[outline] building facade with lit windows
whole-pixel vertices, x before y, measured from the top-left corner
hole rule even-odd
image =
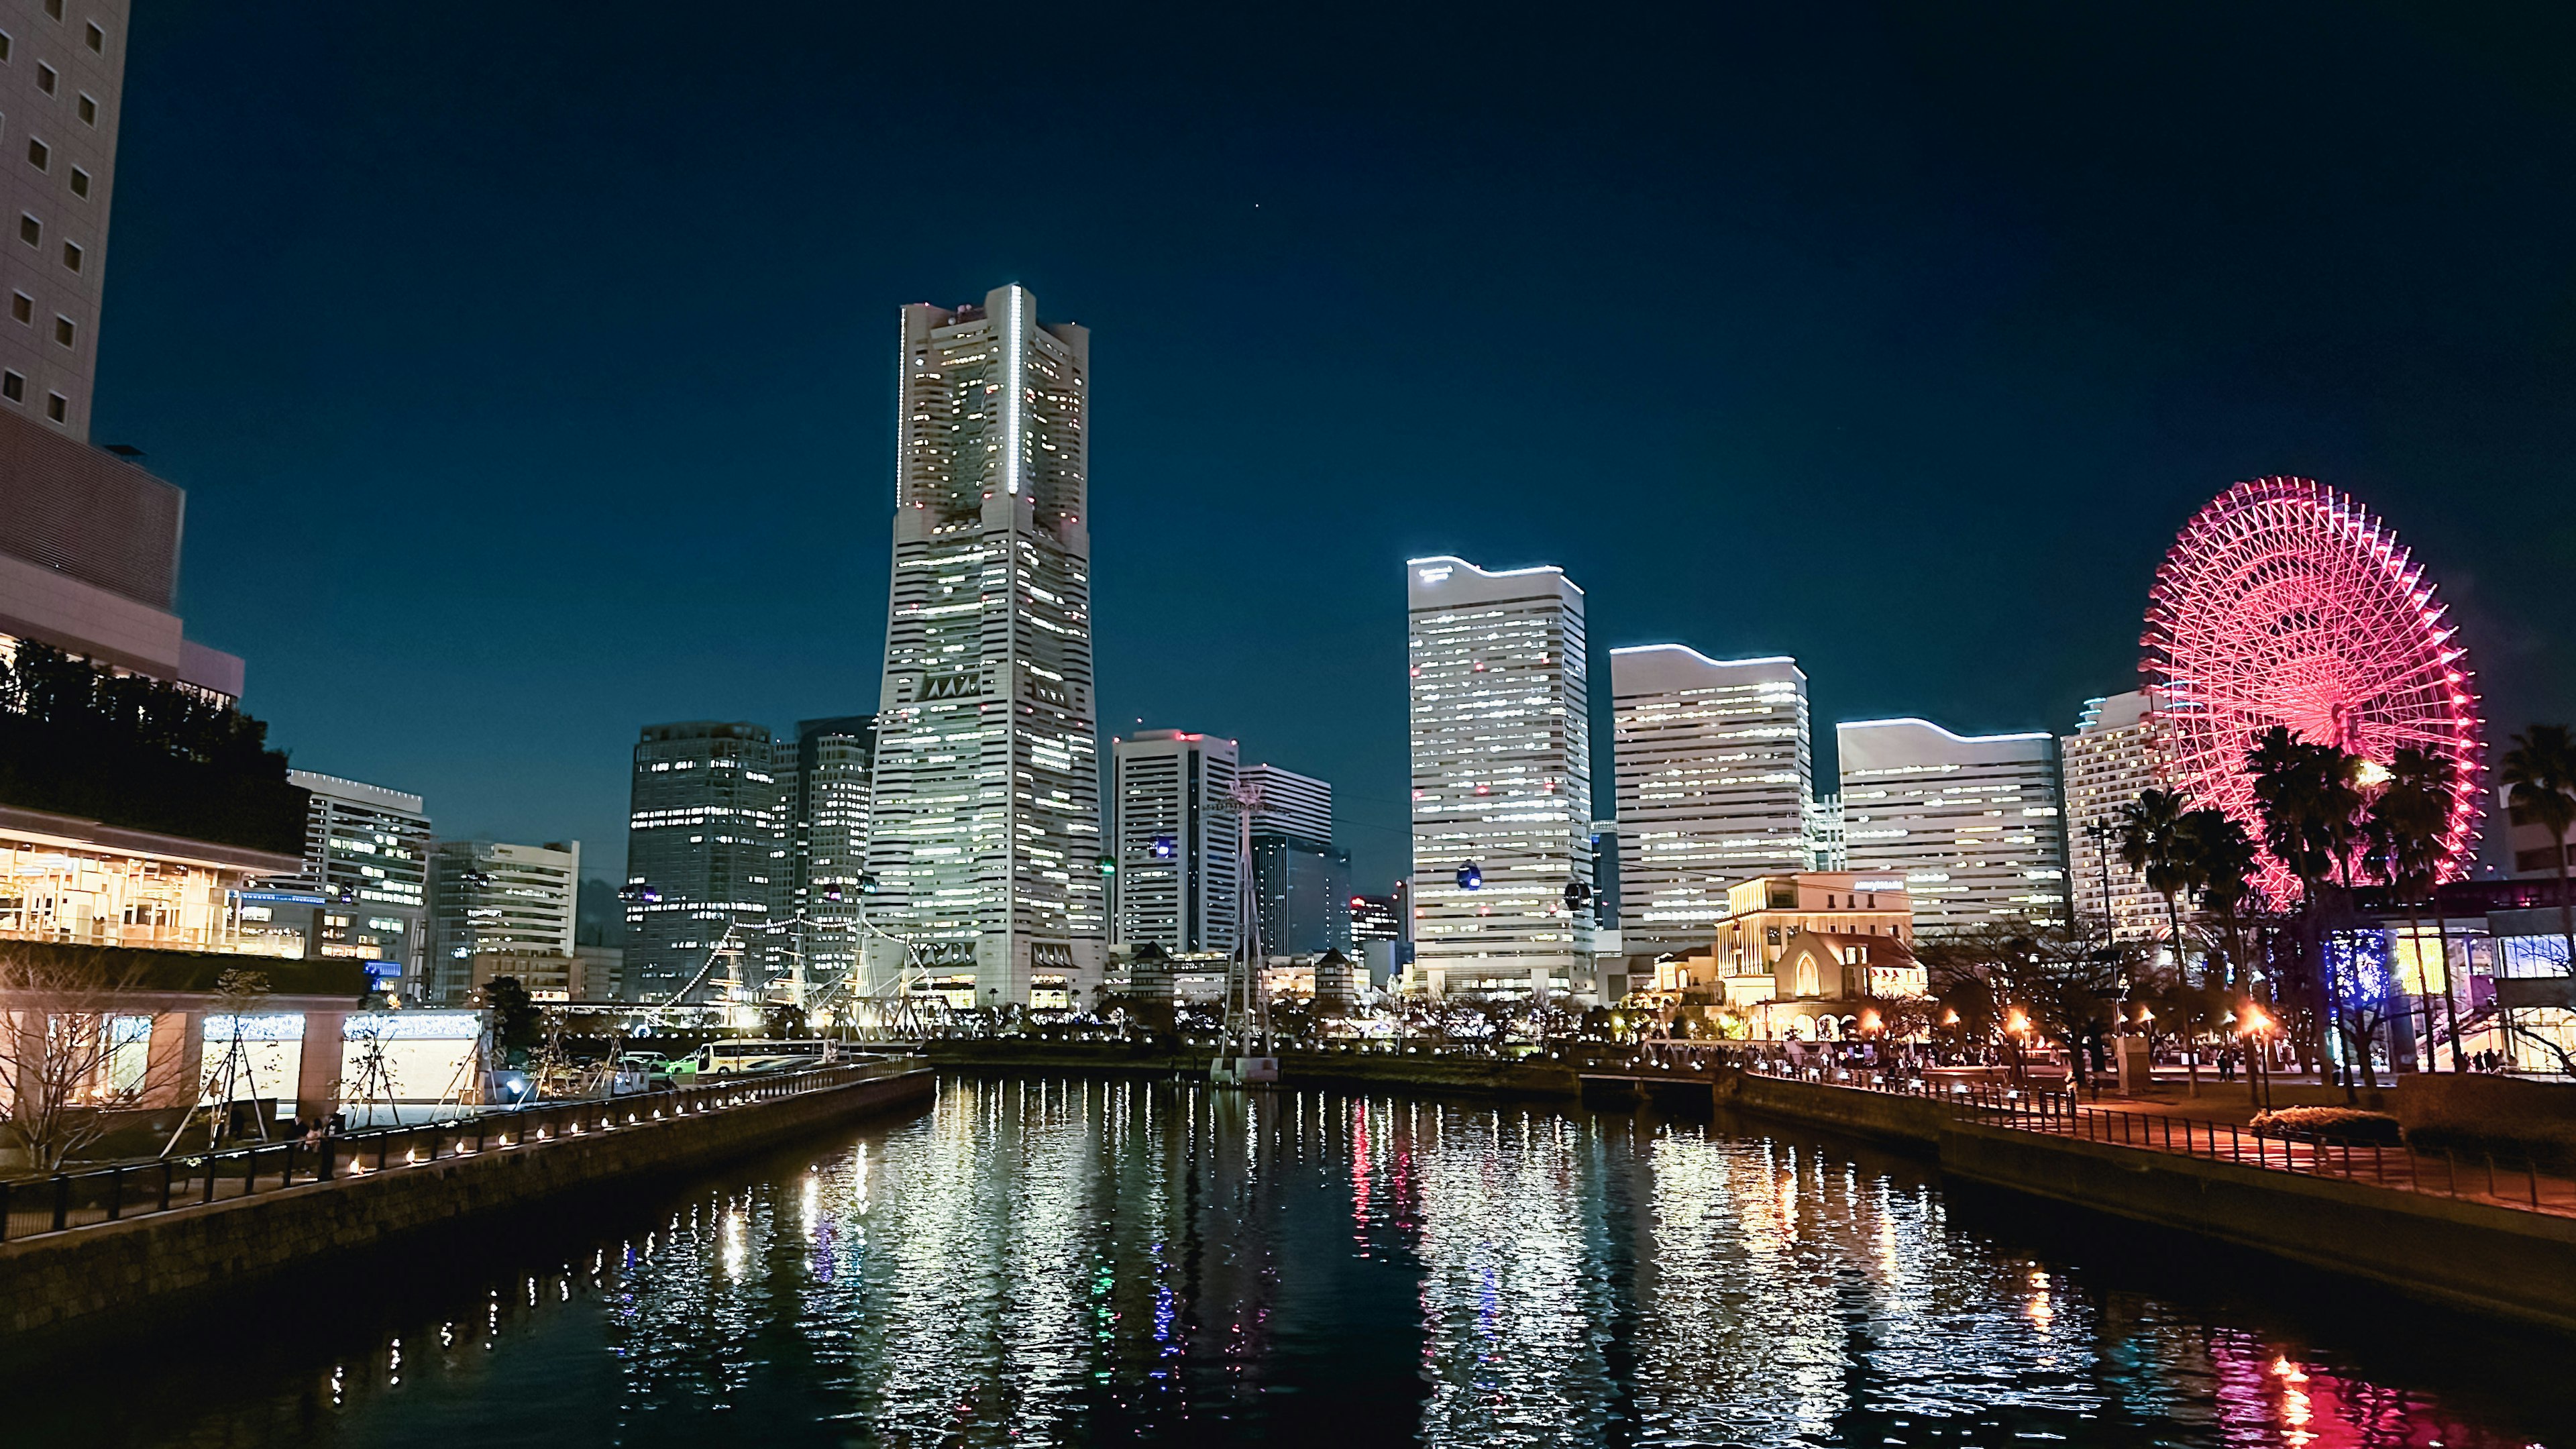
[[[1087,996],[1103,972],[1107,931],[1093,673],[1088,488],[1088,330],[1074,324],[1041,322],[1035,297],[1014,284],[963,307],[906,306],[900,321],[898,445],[891,595],[882,679],[868,872],[879,882],[871,912],[896,939],[869,938],[870,979],[890,979],[910,948],[929,961],[943,995],[988,1006]]]
[[[1116,941],[1127,946],[1157,945],[1168,953],[1231,953],[1238,943],[1241,902],[1237,827],[1231,793],[1238,779],[1238,742],[1220,736],[1173,730],[1145,730],[1112,742],[1112,795],[1114,808]]]
[[[1431,993],[1590,990],[1593,970],[1591,771],[1583,593],[1558,568],[1543,567],[1494,572],[1452,556],[1408,561],[1410,740],[1413,815],[1414,983]],[[1580,906],[1569,904],[1569,887],[1579,887]]]
[[[809,983],[819,986],[842,980],[857,967],[862,931],[864,856],[869,820],[876,732],[874,716],[859,715],[799,721],[792,752],[783,749],[775,772],[783,801],[790,860],[776,919],[786,926]]]
[[[2167,731],[2151,710],[2148,694],[2142,690],[2086,701],[2074,734],[2060,738],[2060,764],[2071,890],[2076,919],[2098,932],[2106,918],[2115,939],[2135,941],[2161,940],[2170,933],[2169,916],[2162,898],[2147,885],[2142,873],[2125,866],[2119,856],[2123,810],[2149,788],[2171,788],[2174,782]]]
[[[1885,938],[1910,947],[1914,932],[1912,901],[1894,877],[1865,876],[1855,872],[1800,872],[1764,875],[1730,883],[1723,894],[1726,910],[1705,945],[1658,963],[1653,980],[1657,991],[1706,995],[1738,1008],[1769,1000],[1777,968],[1791,941],[1803,931],[1838,937]]]
[[[579,842],[560,842],[540,846],[478,840],[441,841],[432,850],[430,878],[431,951],[421,999],[442,1005],[464,1002],[475,987],[496,972],[476,964],[481,956],[571,958],[575,952],[580,854]]]
[[[1263,762],[1243,768],[1242,781],[1259,796],[1251,817],[1252,887],[1261,948],[1266,957],[1319,955],[1331,949],[1353,954],[1348,898],[1350,886],[1350,854],[1335,843],[1332,785],[1328,782]]]
[[[773,736],[765,726],[740,722],[698,721],[646,726],[634,751],[625,908],[625,983],[642,1002],[670,1000],[685,989],[728,936],[737,955],[726,964],[744,991],[760,991],[789,959],[792,942],[770,929],[788,852]]]
[[[1962,736],[1919,718],[1838,723],[1836,727],[1847,867],[1858,875],[1902,881],[1920,931],[1959,930],[1992,923],[2064,923],[2069,915],[2066,855],[2054,737],[2046,732]]]
[[[1807,869],[1812,863],[1812,741],[1805,675],[1788,656],[1716,661],[1685,646],[1666,644],[1611,650],[1621,950],[1633,960],[1705,943],[1727,908],[1727,884],[1745,877]]]
[[[296,875],[273,884],[302,888],[320,896],[319,937],[309,954],[364,961],[378,978],[409,983],[416,991],[427,955],[427,881],[431,828],[420,796],[309,771],[289,770],[288,782],[309,792],[304,869]]]

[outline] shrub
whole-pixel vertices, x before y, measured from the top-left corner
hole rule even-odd
[[[2399,1146],[2403,1141],[2398,1119],[2390,1114],[2343,1107],[2300,1106],[2272,1110],[2254,1115],[2249,1125],[2255,1135],[2362,1145]]]

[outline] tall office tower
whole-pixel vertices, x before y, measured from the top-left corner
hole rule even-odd
[[[482,841],[444,841],[433,848],[429,884],[431,952],[421,997],[429,1002],[457,1003],[493,974],[518,974],[527,962],[573,958],[578,914],[579,842],[534,846]]]
[[[1812,809],[1811,733],[1805,676],[1788,656],[1716,661],[1685,646],[1666,644],[1611,650],[1622,952],[1634,956],[1705,945],[1728,908],[1728,886],[1738,880],[1805,869],[1812,857],[1808,820]]]
[[[427,875],[432,833],[419,796],[303,770],[289,770],[289,783],[309,791],[304,871],[292,882],[321,895],[319,955],[364,960],[388,986],[407,981],[410,995],[418,996],[427,949]]]
[[[858,715],[798,722],[794,756],[776,770],[789,803],[790,860],[780,918],[794,923],[791,936],[811,982],[820,985],[842,980],[856,967],[862,932],[862,881],[876,734],[874,716]]]
[[[1405,905],[1403,893],[1400,887],[1396,892],[1383,895],[1356,894],[1349,897],[1352,932],[1355,942],[1382,941],[1400,942],[1406,939],[1403,916]]]
[[[1957,930],[1994,922],[2055,923],[2068,919],[2066,855],[2053,736],[2040,732],[1963,737],[1918,718],[1841,723],[1836,728],[1848,869],[1858,877],[1902,880],[1919,931]]]
[[[1331,784],[1265,763],[1243,769],[1244,782],[1259,791],[1260,801],[1251,818],[1254,908],[1264,955],[1311,955],[1333,948],[1348,953],[1353,949],[1349,923],[1350,853],[1334,845]]]
[[[1261,799],[1252,816],[1252,832],[1294,835],[1313,842],[1328,843],[1335,839],[1331,784],[1265,763],[1242,768],[1242,781],[1258,791]]]
[[[907,306],[901,315],[896,516],[867,868],[879,883],[870,911],[898,941],[869,934],[869,977],[890,980],[909,947],[925,954],[949,999],[997,1006],[1082,991],[1099,980],[1106,930],[1091,637],[1088,513],[1088,331],[1074,324],[1040,324],[1034,297],[1016,284],[990,292],[979,307]]]
[[[1237,945],[1240,904],[1237,825],[1230,792],[1237,779],[1238,747],[1233,739],[1171,730],[1147,730],[1113,740],[1112,782],[1116,860],[1116,940],[1131,947],[1154,943],[1168,952],[1232,952]]]
[[[23,416],[78,442],[88,438],[127,32],[126,0],[0,0],[0,145],[6,148],[17,244],[0,251],[0,287],[10,294],[11,317],[0,325],[0,411]]]
[[[2115,939],[2160,940],[2171,933],[2163,899],[2118,859],[2122,810],[2148,788],[2168,788],[2172,784],[2170,743],[2164,726],[2151,712],[2146,692],[2142,690],[2087,701],[2075,734],[2060,738],[2064,820],[2070,865],[2069,887],[2078,919],[2098,931],[2107,913]]]
[[[715,970],[734,974],[745,989],[764,988],[789,946],[769,931],[785,837],[771,731],[756,724],[697,721],[644,727],[634,750],[626,895],[625,991],[637,1001],[667,1001],[684,991],[730,934],[739,956]]]
[[[1588,989],[1593,962],[1590,746],[1583,593],[1554,566],[1490,572],[1453,556],[1408,561],[1411,750],[1416,963],[1422,984],[1432,992]]]
[[[1349,891],[1351,883],[1350,852],[1332,844],[1276,831],[1252,835],[1255,907],[1263,956],[1315,955],[1327,950],[1354,951]]]

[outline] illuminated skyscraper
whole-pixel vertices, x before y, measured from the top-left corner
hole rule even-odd
[[[1718,662],[1680,644],[1612,649],[1622,952],[1646,956],[1709,942],[1717,920],[1728,913],[1728,885],[1754,876],[1795,873],[1811,866],[1812,769],[1810,720],[1805,676],[1787,656]]]
[[[793,939],[808,979],[817,989],[842,980],[854,966],[860,938],[859,921],[876,730],[874,716],[860,715],[800,721],[792,754],[781,744],[776,772],[787,809],[781,825],[788,838],[789,868],[781,877],[782,899],[775,916],[793,923]]]
[[[1112,748],[1116,854],[1116,941],[1130,946],[1157,945],[1172,953],[1231,952],[1237,944],[1241,908],[1238,829],[1230,792],[1236,781],[1239,748],[1233,739],[1175,730],[1146,730],[1114,740]]]
[[[2165,729],[2150,711],[2146,692],[2139,690],[2086,702],[2076,734],[2060,739],[2067,841],[2071,868],[2070,890],[2078,918],[2097,931],[2104,917],[2106,888],[2113,935],[2126,940],[2160,940],[2171,933],[2164,903],[2139,873],[2121,863],[2117,835],[2124,809],[2146,789],[2172,787],[2171,750]]]
[[[1408,561],[1411,747],[1417,971],[1431,992],[1589,988],[1592,968],[1592,823],[1583,594],[1557,567],[1491,572],[1445,555]]]
[[[1962,737],[1919,718],[1839,723],[1837,733],[1847,867],[1869,891],[1871,879],[1896,882],[1909,894],[1917,929],[1929,933],[2000,922],[2062,923],[2068,917],[2066,855],[2053,736],[2041,732]]]
[[[892,575],[867,863],[876,883],[869,924],[926,953],[948,999],[990,1006],[1059,998],[1097,982],[1106,930],[1095,729],[1087,519],[1088,331],[1071,323],[1041,324],[1031,293],[1009,285],[964,308],[909,305],[901,314],[897,482]],[[872,933],[866,949],[870,985],[891,981],[907,947]]]
[[[774,771],[778,750],[768,728],[751,723],[698,721],[646,726],[633,751],[623,988],[637,1000],[664,1002],[686,992],[731,931],[741,986],[759,990],[790,959],[788,938],[769,929],[789,865],[784,798]]]

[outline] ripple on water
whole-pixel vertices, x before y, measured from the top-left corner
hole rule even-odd
[[[1042,1445],[1123,1442],[1423,1443],[1444,1446],[2088,1443],[2486,1448],[2535,1442],[2553,1401],[2448,1359],[2416,1381],[2409,1354],[2378,1351],[2378,1373],[2183,1285],[2168,1297],[2101,1287],[2099,1269],[2051,1260],[1964,1226],[1938,1187],[1911,1166],[1750,1132],[1630,1116],[1308,1092],[1249,1095],[1176,1085],[1076,1081],[946,1082],[930,1111],[785,1164],[626,1214],[564,1261],[504,1267],[347,1306],[334,1342],[374,1335],[365,1353],[289,1342],[175,1402],[63,1415],[96,1443],[430,1443],[547,1441],[700,1445],[709,1431],[763,1444]]]

